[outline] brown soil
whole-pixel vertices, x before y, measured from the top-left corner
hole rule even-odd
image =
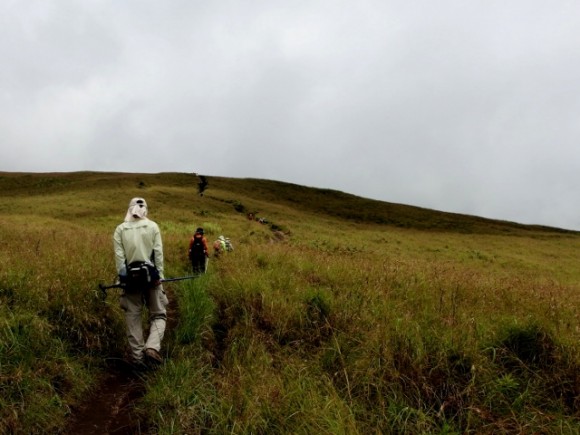
[[[145,393],[146,389],[145,381],[148,371],[138,370],[122,359],[111,359],[106,362],[108,368],[99,384],[82,405],[74,409],[68,425],[62,434],[79,435],[100,435],[107,434],[124,435],[143,434],[148,432],[136,411],[135,404]],[[167,325],[167,333],[175,328],[177,323],[177,304],[165,285],[170,303],[167,309],[168,320]]]
[[[110,368],[108,372],[101,381],[98,387],[81,407],[73,411],[70,423],[64,433],[74,435],[80,434],[87,435],[118,434],[123,435],[136,434],[144,432],[134,409],[134,403],[145,393],[145,387],[142,376],[121,360],[117,360]]]

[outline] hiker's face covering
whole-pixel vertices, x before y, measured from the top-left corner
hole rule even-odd
[[[143,198],[134,198],[130,201],[125,220],[127,222],[134,221],[138,219],[144,219],[147,215],[147,204]]]

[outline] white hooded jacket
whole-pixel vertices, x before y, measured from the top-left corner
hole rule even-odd
[[[163,255],[162,239],[158,225],[154,221],[147,219],[147,205],[144,199],[140,198],[133,198],[130,203],[124,222],[116,227],[113,237],[116,267],[119,275],[126,274],[126,265],[136,261],[148,261],[153,263],[159,272],[161,280],[164,278]]]

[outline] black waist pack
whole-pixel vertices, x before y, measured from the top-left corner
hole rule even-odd
[[[127,268],[127,289],[130,291],[146,291],[156,286],[160,278],[159,272],[153,264],[146,262],[139,261],[128,264]]]

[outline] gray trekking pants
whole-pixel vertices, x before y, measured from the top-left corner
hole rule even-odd
[[[143,351],[148,348],[152,348],[159,352],[160,350],[166,326],[166,307],[168,304],[168,299],[161,284],[145,293],[137,292],[125,292],[120,299],[120,304],[125,313],[127,331],[127,335],[132,357],[134,361],[143,361]],[[146,304],[149,314],[149,332],[146,341],[144,338],[142,319],[142,310]]]

